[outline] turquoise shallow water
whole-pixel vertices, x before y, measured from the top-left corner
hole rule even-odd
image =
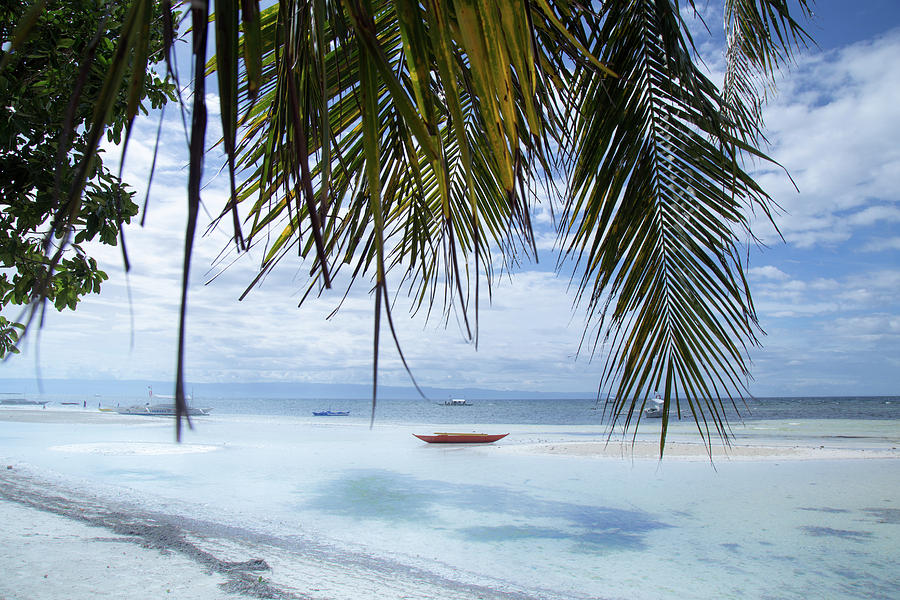
[[[509,452],[526,443],[603,440],[607,429],[601,424],[484,424],[457,418],[439,428],[504,430],[511,434],[496,445],[479,447],[427,445],[410,435],[437,429],[437,423],[378,420],[371,431],[364,420],[231,413],[197,420],[182,446],[173,445],[171,423],[153,418],[111,423],[0,423],[0,457],[67,482],[159,510],[176,511],[335,548],[349,560],[360,555],[383,561],[386,576],[399,565],[414,567],[430,577],[474,583],[498,590],[514,589],[531,598],[719,599],[724,598],[900,598],[900,578],[894,564],[900,541],[900,482],[897,459],[857,460],[680,461],[628,460]],[[737,435],[785,444],[882,448],[900,439],[900,422],[888,420],[830,419],[769,420],[736,425]],[[676,437],[689,435],[689,425],[672,432]],[[472,408],[454,409],[456,415],[473,415]]]

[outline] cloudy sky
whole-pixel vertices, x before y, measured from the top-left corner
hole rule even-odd
[[[762,348],[753,351],[751,393],[761,396],[900,394],[900,67],[900,6],[893,0],[821,1],[808,28],[819,44],[797,57],[797,65],[778,82],[777,94],[766,108],[768,151],[791,175],[770,166],[755,175],[783,209],[776,219],[783,239],[763,221],[754,229],[766,246],[750,250],[750,282],[765,335]],[[186,145],[179,118],[167,121],[145,227],[131,226],[125,232],[133,268],[126,278],[117,249],[97,250],[109,278],[99,296],[88,298],[73,312],[48,314],[44,327],[29,339],[23,354],[0,366],[0,378],[48,378],[172,380],[174,371],[185,207]],[[237,298],[252,278],[261,256],[251,251],[208,286],[209,267],[228,240],[225,230],[201,238],[194,256],[189,318],[187,379],[194,382],[262,381],[368,383],[371,378],[373,301],[362,288],[348,298],[335,318],[325,319],[340,299],[337,292],[297,307],[305,278],[299,265],[285,265],[240,303]],[[541,266],[531,266],[495,287],[491,305],[482,307],[479,349],[466,342],[457,324],[408,317],[401,309],[395,315],[404,352],[419,383],[430,386],[581,392],[594,392],[603,362],[578,351],[584,323],[568,292],[568,275],[547,271],[555,256],[544,250]],[[156,123],[141,123],[127,153],[126,178],[143,196],[152,152]],[[389,385],[408,385],[408,378],[387,341],[379,380]],[[212,213],[226,195],[227,178],[211,173],[203,199]],[[713,76],[720,68],[715,42],[702,47]],[[712,26],[722,21],[711,7],[706,21]]]

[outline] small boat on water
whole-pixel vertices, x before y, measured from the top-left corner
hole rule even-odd
[[[136,405],[128,407],[115,409],[118,414],[127,415],[171,416],[176,416],[176,408],[174,403],[158,404]],[[210,414],[211,408],[199,408],[188,406],[186,413],[189,416],[205,416]]]
[[[44,406],[50,402],[48,401],[38,401],[23,399],[0,399],[0,405],[5,406]]]
[[[349,416],[351,411],[337,411],[326,410],[322,411],[312,411],[313,416]]]
[[[438,404],[446,406],[472,406],[466,399],[462,398],[453,398]]]
[[[50,401],[38,401],[26,399],[21,393],[11,393],[7,392],[1,394],[5,396],[13,396],[0,399],[0,406],[15,406],[38,407],[36,406],[45,407]]]
[[[508,433],[500,434],[466,433],[438,432],[431,435],[412,434],[416,437],[428,443],[492,443],[508,435]]]
[[[150,402],[144,405],[135,405],[128,407],[114,409],[118,414],[129,415],[158,416],[176,416],[176,406],[174,402],[153,404],[154,398],[170,400],[174,400],[174,396],[153,395],[152,388],[148,386],[150,399]],[[186,413],[189,416],[205,416],[210,414],[211,408],[200,408],[188,406]],[[190,401],[191,397],[187,396],[185,401]],[[103,411],[103,407],[99,410]]]
[[[647,404],[643,412],[643,416],[647,418],[661,418],[663,415],[664,402],[661,396],[658,392],[654,392],[654,396],[652,399],[648,399]]]

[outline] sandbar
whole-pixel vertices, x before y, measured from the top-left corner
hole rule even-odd
[[[64,408],[54,408],[42,409],[11,407],[2,407],[0,411],[0,421],[30,423],[75,423],[80,424],[128,422],[134,422],[134,416],[122,415],[115,412],[103,412],[95,408],[85,408],[79,407],[70,409]],[[143,417],[147,418],[163,418],[161,417]]]
[[[732,460],[759,461],[782,460],[840,460],[863,459],[900,459],[900,451],[897,446],[869,447],[846,447],[828,446],[824,444],[812,445],[793,444],[777,445],[738,443],[727,445],[714,442],[710,448],[700,442],[669,441],[665,445],[663,456],[664,460]],[[566,442],[550,442],[535,444],[508,445],[503,447],[503,452],[559,455],[586,458],[643,459],[660,459],[659,441],[612,440],[608,441]]]

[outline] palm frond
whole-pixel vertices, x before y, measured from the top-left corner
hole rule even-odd
[[[592,70],[576,69],[579,85],[574,93],[578,106],[572,154],[575,163],[570,196],[563,219],[567,255],[580,266],[579,297],[586,303],[589,317],[600,320],[595,350],[607,356],[599,386],[612,388],[617,399],[612,411],[628,426],[640,421],[643,405],[652,389],[663,389],[665,403],[661,444],[665,439],[669,417],[687,403],[705,440],[710,436],[710,420],[716,434],[727,440],[727,429],[716,403],[745,394],[748,371],[746,347],[757,343],[759,330],[751,298],[743,278],[738,235],[748,228],[748,209],[769,210],[769,199],[730,153],[740,132],[722,116],[722,100],[715,87],[693,64],[677,11],[664,2],[613,3],[597,18],[595,51],[621,78],[602,77]]]
[[[790,60],[795,49],[813,41],[792,15],[788,3],[784,0],[725,0],[726,68],[723,91],[726,114],[735,124],[737,130],[745,134],[744,139],[756,139],[762,136],[762,106],[774,85],[773,77],[776,71]],[[807,15],[812,15],[807,0],[799,0],[794,11]]]

